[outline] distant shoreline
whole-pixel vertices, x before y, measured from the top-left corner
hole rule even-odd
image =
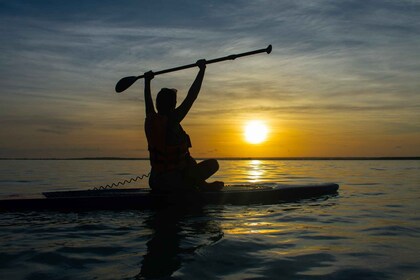
[[[290,161],[294,160],[298,161],[299,160],[420,160],[420,156],[416,156],[412,157],[263,157],[259,158],[255,157],[220,157],[215,159],[222,160],[286,160]],[[150,160],[147,158],[136,158],[114,157],[82,157],[80,158],[0,158],[0,160]],[[198,160],[208,159],[203,157],[204,158],[195,158]]]

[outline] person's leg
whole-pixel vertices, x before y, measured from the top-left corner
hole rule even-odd
[[[190,181],[194,182],[193,184],[198,187],[202,190],[219,190],[224,187],[224,182],[216,181],[211,183],[207,183],[206,180],[219,170],[219,163],[214,159],[209,159],[203,161],[199,163],[193,162],[188,171],[188,176]]]
[[[197,177],[200,181],[204,181],[209,178],[218,171],[219,167],[217,160],[213,159],[208,159],[198,163],[195,169],[197,173]]]

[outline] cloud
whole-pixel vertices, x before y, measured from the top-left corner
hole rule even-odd
[[[311,105],[304,105],[283,103],[285,105],[265,106],[257,105],[245,106],[247,107],[235,106],[233,109],[230,105],[223,108],[214,109],[207,110],[203,109],[191,112],[190,114],[200,116],[198,115],[206,116],[210,115],[217,116],[221,116],[231,114],[236,114],[242,112],[266,112],[284,114],[308,115],[309,114],[324,116],[327,118],[333,118],[332,115],[367,113],[383,115],[384,112],[390,113],[393,112],[398,112],[401,110],[401,106],[392,104],[386,105],[380,105],[376,104],[368,105],[338,104],[325,104],[319,103]],[[404,107],[406,111],[412,114],[419,114],[420,109],[420,105],[406,105]]]

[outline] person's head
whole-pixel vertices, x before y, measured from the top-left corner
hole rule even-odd
[[[176,106],[176,101],[177,91],[176,89],[162,88],[157,95],[156,102],[156,106],[159,114],[165,115],[174,110]]]

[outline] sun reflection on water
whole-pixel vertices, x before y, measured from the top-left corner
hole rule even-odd
[[[248,172],[249,180],[249,181],[253,183],[257,183],[260,182],[265,172],[262,167],[262,162],[259,160],[251,160],[250,163],[250,167]]]
[[[262,212],[258,210],[248,210],[244,212],[226,213],[226,220],[223,224],[223,230],[225,234],[238,235],[244,235],[255,234],[268,236],[271,235],[278,235],[287,230],[286,226],[279,222],[273,222],[273,220],[269,218],[272,213]],[[232,223],[231,219],[234,221]]]

